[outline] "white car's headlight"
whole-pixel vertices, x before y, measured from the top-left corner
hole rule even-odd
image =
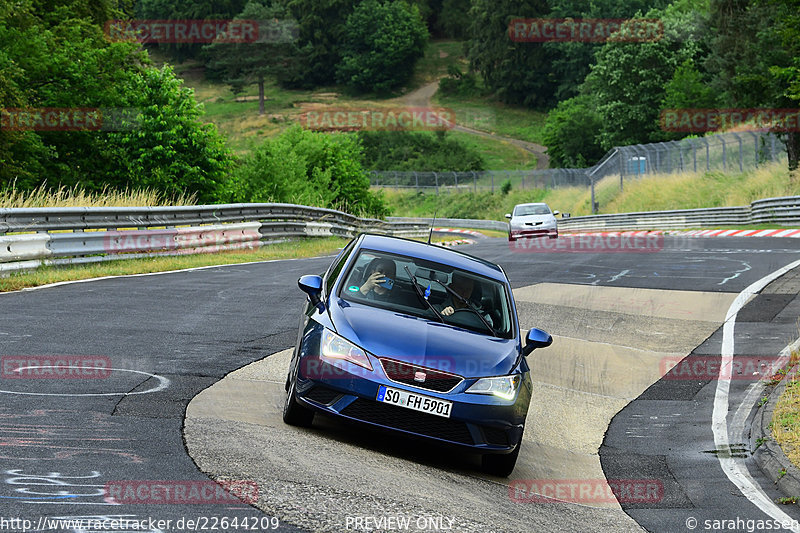
[[[466,390],[467,393],[481,394],[485,394],[497,396],[503,399],[510,400],[514,398],[521,383],[521,375],[515,373],[515,375],[496,377],[482,378]]]
[[[371,371],[373,368],[364,350],[355,345],[338,335],[327,329],[324,329],[321,338],[320,355],[324,358],[347,361],[367,369]]]

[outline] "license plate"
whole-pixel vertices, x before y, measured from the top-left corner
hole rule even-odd
[[[384,386],[379,386],[378,394],[376,400],[379,402],[387,403],[426,413],[449,418],[452,406],[452,402],[442,400]]]

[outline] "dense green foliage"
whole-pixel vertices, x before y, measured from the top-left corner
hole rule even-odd
[[[460,171],[484,170],[484,161],[479,154],[454,138],[450,137],[444,132],[431,133],[415,132],[401,132],[365,131],[357,134],[364,147],[365,167],[370,170]]]
[[[595,111],[593,98],[585,93],[559,103],[557,107],[549,113],[544,130],[544,141],[550,158],[551,166],[556,167],[582,168],[593,164],[601,158],[605,152],[600,143],[598,133],[602,128],[602,120],[599,114]]]
[[[406,83],[411,77],[416,61],[423,56],[428,34],[417,7],[398,1],[382,3],[377,0],[368,0],[359,4],[346,20],[341,48],[341,60],[337,67],[337,80],[356,91],[385,93]]]
[[[228,43],[221,39],[203,48],[203,53],[206,59],[206,77],[217,78],[229,84],[235,93],[241,92],[247,84],[257,83],[259,88],[259,113],[263,115],[265,111],[264,98],[264,85],[267,78],[277,76],[286,69],[290,61],[298,53],[289,25],[275,24],[272,31],[255,43]],[[288,9],[274,0],[250,0],[243,10],[234,19],[264,21],[284,21],[289,19]]]
[[[252,153],[244,159],[225,186],[223,199],[232,202],[285,202],[334,208],[353,213],[379,216],[386,215],[386,208],[380,196],[369,191],[369,180],[361,164],[362,148],[356,137],[344,134],[331,135],[302,129],[300,126],[293,126],[277,137],[267,140]]]
[[[19,188],[31,188],[47,181],[50,185],[81,186],[87,189],[149,187],[171,194],[182,192],[196,195],[200,200],[211,200],[230,163],[228,152],[214,127],[199,122],[200,111],[190,91],[182,87],[170,68],[154,69],[135,43],[107,41],[99,22],[117,14],[104,3],[82,2],[67,3],[55,8],[26,0],[0,21],[0,49],[6,60],[0,74],[0,92],[4,95],[3,102],[37,110],[44,108],[71,109],[79,108],[132,110],[138,117],[131,123],[99,130],[72,128],[68,131],[44,131],[27,128],[0,131],[0,186],[15,182]]]

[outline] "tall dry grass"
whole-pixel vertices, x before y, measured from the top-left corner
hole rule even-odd
[[[64,207],[117,207],[183,205],[193,205],[197,202],[194,194],[181,194],[174,196],[167,195],[152,189],[125,190],[119,191],[110,189],[106,187],[99,191],[88,191],[80,187],[69,187],[49,188],[45,183],[32,190],[21,190],[13,184],[0,190],[0,208]]]

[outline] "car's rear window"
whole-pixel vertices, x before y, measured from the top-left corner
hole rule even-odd
[[[361,250],[352,265],[338,295],[343,299],[438,321],[440,315],[445,323],[487,335],[504,338],[512,338],[513,323],[507,291],[504,284],[477,274],[442,264],[405,256],[370,250]],[[416,288],[412,279],[416,277]]]

